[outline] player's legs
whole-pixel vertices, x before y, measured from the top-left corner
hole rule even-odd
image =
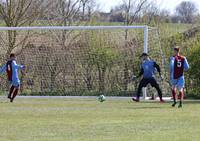
[[[159,85],[155,79],[156,78],[152,78],[150,82],[151,86],[155,88],[156,89],[161,102],[165,102],[164,101],[162,98],[162,92],[159,86]]]
[[[8,96],[9,99],[11,99],[13,92],[15,87],[12,85],[11,85]]]
[[[17,95],[19,90],[19,87],[15,87],[13,92],[12,99],[11,97],[10,102],[14,102],[13,101]]]
[[[179,88],[178,87],[179,91],[180,102],[178,107],[181,108],[183,103],[184,96],[184,92],[183,88]]]
[[[10,102],[14,102],[13,101],[17,95],[19,91],[20,85],[20,81],[13,81],[12,84],[12,86],[14,86],[13,94],[11,96]]]
[[[176,107],[175,106],[177,103],[176,99],[177,100],[176,90],[176,86],[175,85],[171,87],[173,88],[171,89],[172,93],[173,101],[172,107]]]
[[[184,86],[185,80],[184,82],[184,77],[181,77],[178,81],[177,87],[179,91],[180,102],[178,107],[181,108],[182,106],[183,101],[184,97]]]
[[[171,79],[171,83],[170,81],[171,85],[171,89],[173,101],[172,107],[176,107],[175,106],[177,103],[177,98],[176,89],[178,81],[179,80]]]
[[[143,78],[140,82],[137,90],[136,97],[137,98],[132,98],[133,101],[139,102],[141,91],[142,93],[142,88],[147,86],[148,82],[149,84],[149,79],[147,79]]]
[[[173,101],[174,101],[172,105],[174,108],[177,103],[177,98],[176,89],[177,87],[179,91],[180,103],[178,107],[182,107],[182,104],[184,96],[183,87],[184,89],[184,77],[181,77],[181,78],[173,80],[171,80],[172,88],[172,93]]]

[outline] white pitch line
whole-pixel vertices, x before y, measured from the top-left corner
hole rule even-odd
[[[17,96],[17,98],[22,99],[97,99],[97,96]],[[107,96],[106,99],[109,100],[131,100],[132,97],[123,97],[111,96]],[[200,102],[200,100],[186,99],[183,101],[190,102]],[[171,97],[163,97],[164,100],[168,101],[172,101]],[[158,98],[155,100],[147,100],[151,97],[147,97],[146,101],[158,101],[160,99]],[[2,98],[7,98],[4,96],[0,96],[0,100]],[[142,101],[145,101],[145,100],[141,98]]]
[[[29,99],[29,98],[32,99],[95,99],[99,97],[97,96],[18,96],[18,98]],[[124,97],[110,96],[106,96],[106,99],[130,99],[133,97]],[[170,97],[166,97],[163,99],[170,100]],[[147,97],[147,101],[149,98],[151,97]],[[143,99],[141,96],[141,100]]]

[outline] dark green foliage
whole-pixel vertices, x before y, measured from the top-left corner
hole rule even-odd
[[[165,39],[163,39],[163,48],[165,52],[166,56],[172,56],[173,54],[173,47],[177,45],[181,47],[181,54],[185,56],[188,60],[190,67],[189,71],[185,73],[186,87],[185,87],[187,94],[186,96],[188,97],[192,97],[199,98],[200,96],[200,85],[199,87],[200,79],[199,75],[200,73],[200,27],[195,27],[183,33],[179,33],[169,38]]]

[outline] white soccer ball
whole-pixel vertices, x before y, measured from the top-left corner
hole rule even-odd
[[[98,98],[99,103],[100,102],[104,102],[106,99],[107,98],[103,95],[100,95]]]

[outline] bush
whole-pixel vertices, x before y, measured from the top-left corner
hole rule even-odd
[[[194,89],[193,88],[187,96],[186,94],[186,98],[193,99],[200,99],[200,87]]]

